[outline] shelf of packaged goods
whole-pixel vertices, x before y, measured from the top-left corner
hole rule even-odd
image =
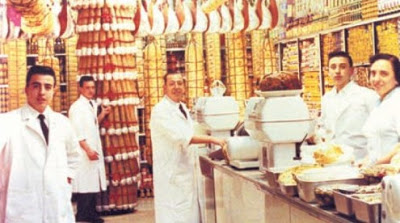
[[[378,22],[384,21],[400,17],[400,12],[396,12],[398,13],[391,14],[376,18],[373,18],[353,23],[336,27],[324,30],[308,35],[286,39],[282,39],[277,41],[277,43],[284,43],[296,41],[298,39],[302,40],[312,38],[319,34],[321,34],[322,35],[340,31],[351,28],[359,26],[372,24]]]

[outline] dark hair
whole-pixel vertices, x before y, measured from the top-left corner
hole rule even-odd
[[[328,60],[329,60],[335,57],[342,57],[347,58],[347,59],[349,63],[350,67],[353,67],[353,62],[351,57],[347,52],[341,51],[334,51],[328,54]]]
[[[166,73],[163,77],[164,82],[164,86],[167,82],[167,77],[171,75],[181,75],[183,77],[184,83],[185,81],[185,77],[184,79],[183,74],[179,73]]]
[[[48,66],[35,65],[31,67],[30,68],[27,73],[26,80],[26,87],[28,86],[31,79],[33,75],[48,75],[53,77],[54,81],[54,87],[56,84],[56,78],[55,74],[54,69]]]
[[[93,82],[95,81],[93,77],[94,76],[82,76],[79,81],[79,86],[82,87],[85,81],[86,82],[93,81]]]
[[[394,55],[381,53],[382,54],[378,54],[371,56],[369,60],[371,65],[378,60],[386,60],[391,63],[395,76],[396,81],[400,84],[400,63],[399,59],[395,56]]]

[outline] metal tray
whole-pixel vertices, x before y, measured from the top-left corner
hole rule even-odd
[[[351,197],[352,205],[355,213],[356,219],[363,222],[372,223],[378,223],[380,222],[381,208],[381,203],[368,203],[352,196]],[[362,196],[380,196],[381,194],[379,193],[377,194],[362,194]]]
[[[298,195],[298,193],[297,186],[295,185],[285,185],[279,184],[281,192],[285,195],[293,197],[294,196]]]
[[[317,186],[331,184],[364,184],[364,180],[361,176],[360,178],[346,179],[329,180],[323,181],[303,181],[298,179],[295,174],[295,176],[294,177],[297,183],[297,186],[299,197],[303,200],[310,203],[315,203],[316,199],[314,191]]]
[[[355,213],[353,208],[352,203],[350,196],[351,195],[344,194],[340,192],[336,191],[334,191],[333,194],[333,196],[337,212],[344,215],[349,216],[349,217],[354,216]]]
[[[280,174],[289,167],[284,167],[286,168],[270,168],[265,170],[267,181],[269,186],[272,188],[278,189],[279,187],[278,179]]]

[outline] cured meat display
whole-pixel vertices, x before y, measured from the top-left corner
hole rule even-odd
[[[98,103],[107,106],[111,106],[111,112],[101,124],[101,135],[105,161],[108,189],[100,198],[97,207],[97,211],[111,211],[132,210],[137,204],[137,187],[140,180],[139,165],[139,151],[136,140],[136,134],[138,130],[138,125],[135,107],[139,104],[138,89],[138,75],[135,54],[136,50],[134,37],[131,31],[135,30],[134,18],[137,7],[136,2],[118,1],[79,1],[73,6],[78,12],[78,23],[77,27],[78,37],[76,52],[79,58],[78,78],[86,75],[95,77],[97,88],[97,97]]]

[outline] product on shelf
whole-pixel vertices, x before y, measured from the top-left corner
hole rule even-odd
[[[323,89],[325,93],[326,92],[332,89],[334,85],[334,83],[332,79],[329,74],[329,70],[328,68],[329,64],[329,59],[328,57],[329,53],[336,51],[341,51],[343,47],[344,41],[342,37],[342,32],[336,32],[332,33],[329,33],[321,36],[322,44],[322,49],[321,53],[322,61],[323,85]]]
[[[299,68],[298,66],[299,56],[298,47],[297,42],[289,42],[291,43],[287,43],[285,47],[283,48],[282,65],[282,70],[285,71],[289,71],[297,72]]]
[[[207,33],[206,32],[205,37],[206,62],[207,68],[208,83],[212,83],[215,80],[221,80],[221,52],[220,35],[216,33]]]
[[[315,119],[318,115],[320,110],[321,104],[321,94],[319,76],[319,72],[315,71],[312,71],[308,72],[302,72],[301,75],[303,87],[303,98],[306,103],[307,104],[310,111],[310,116]]]
[[[313,39],[309,39],[301,41],[300,44],[301,61],[300,68],[302,72],[305,71],[318,71],[319,69],[319,51],[318,47],[314,38]]]
[[[380,24],[376,26],[377,42],[377,49],[379,53],[385,53],[392,54],[398,57],[400,56],[400,48],[398,43],[399,37],[398,19],[391,19],[393,20],[384,21],[380,23]]]
[[[368,64],[369,62],[369,57],[374,54],[373,53],[372,25],[363,25],[361,26],[355,27],[348,30],[348,34],[347,41],[348,51],[353,60],[353,64],[355,65],[364,64]]]

